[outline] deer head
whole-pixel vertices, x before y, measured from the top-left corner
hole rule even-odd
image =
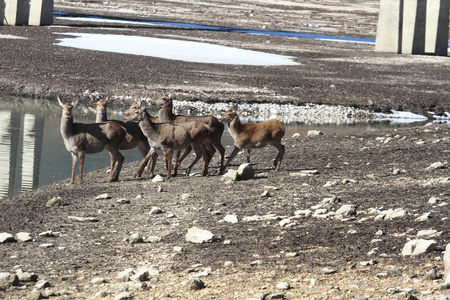
[[[237,109],[237,104],[235,104],[233,103],[228,111],[225,112],[219,120],[221,122],[229,124],[231,122],[232,122],[237,115],[236,111]]]

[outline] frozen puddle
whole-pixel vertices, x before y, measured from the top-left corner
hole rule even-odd
[[[240,65],[263,66],[296,66],[301,64],[294,61],[294,57],[236,48],[207,43],[189,41],[136,36],[101,34],[74,33],[63,33],[63,35],[68,35],[76,38],[59,38],[56,45],[75,48],[126,54],[139,55],[191,62],[202,63],[221,64]]]

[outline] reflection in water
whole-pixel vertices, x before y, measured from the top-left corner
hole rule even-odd
[[[10,180],[10,176],[11,160],[8,158],[11,157],[11,111],[0,111],[0,157],[3,157],[0,161],[0,168],[3,172],[0,172],[0,198],[9,195]]]

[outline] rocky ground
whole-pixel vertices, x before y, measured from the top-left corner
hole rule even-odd
[[[448,123],[429,126],[316,136],[285,137],[286,152],[280,173],[271,168],[275,153],[273,148],[255,150],[252,156],[254,179],[225,183],[217,173],[217,155],[213,160],[209,177],[181,176],[160,182],[131,178],[138,162],[126,163],[118,183],[106,183],[107,169],[86,173],[85,184],[67,185],[67,180],[1,201],[0,233],[4,232],[0,238],[15,241],[0,243],[0,298],[17,299],[47,297],[54,299],[209,299],[406,299],[402,293],[426,299],[444,299],[450,292],[443,284],[443,252],[450,239],[448,228],[450,129]],[[86,90],[110,94],[118,106],[129,104],[124,96],[150,96],[164,89],[180,90],[189,100],[300,103],[308,102],[360,107],[370,109],[402,108],[419,112],[425,110],[448,111],[448,58],[404,56],[374,53],[373,46],[273,37],[174,29],[86,25],[56,20],[56,26],[42,28],[20,27],[1,27],[1,33],[29,39],[0,39],[2,47],[0,87],[4,93],[54,100],[57,93],[68,99],[82,97]],[[338,34],[373,37],[376,19],[376,4],[368,1],[349,1],[344,4],[331,1],[278,1],[274,4],[262,1],[207,1],[204,5],[167,1],[162,6],[154,2],[56,2],[56,8],[68,11],[176,20],[249,27],[264,26],[270,29],[325,31],[334,28]],[[106,32],[185,38],[297,56],[305,68],[214,66],[55,47],[55,32]],[[405,243],[419,238],[436,241],[425,253],[412,256],[402,254]],[[208,243],[194,243],[185,238],[192,226],[208,231],[214,235]],[[20,275],[20,281],[12,286],[3,282],[4,273]],[[156,169],[162,176],[166,175],[161,158]],[[129,268],[137,275],[130,279],[122,273]],[[246,160],[239,154],[231,170]],[[30,242],[17,241],[23,238],[20,232],[29,233]],[[61,205],[51,205],[47,201],[57,197]],[[95,199],[105,193],[110,197]],[[205,286],[197,286],[200,279]]]

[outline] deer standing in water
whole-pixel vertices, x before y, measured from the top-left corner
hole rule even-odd
[[[64,144],[66,148],[72,155],[72,171],[70,184],[74,184],[76,165],[79,158],[79,182],[82,183],[83,167],[86,154],[102,152],[106,148],[110,155],[111,163],[111,171],[107,181],[118,181],[120,172],[125,158],[119,153],[119,146],[122,142],[126,134],[125,128],[114,122],[107,122],[87,124],[79,123],[74,123],[72,111],[73,107],[77,104],[77,100],[71,103],[63,103],[58,96],[58,101],[62,109],[62,113],[60,129],[61,134],[64,140]]]
[[[179,151],[185,149],[191,145],[196,154],[196,158],[186,170],[186,175],[188,175],[192,168],[203,155],[204,163],[202,173],[205,176],[207,172],[209,160],[208,154],[203,144],[204,140],[208,137],[210,130],[208,126],[198,121],[187,122],[179,125],[174,125],[165,123],[159,124],[153,123],[148,113],[145,108],[145,101],[135,102],[125,113],[125,122],[134,121],[138,121],[142,131],[147,137],[151,149],[143,159],[135,174],[135,177],[140,176],[151,158],[152,159],[151,174],[153,177],[157,155],[157,150],[163,150],[166,159],[167,173],[167,178],[171,178],[173,151]],[[175,173],[179,164],[177,161],[175,167]],[[177,152],[177,157],[179,156],[179,152]]]
[[[211,115],[200,116],[188,115],[177,115],[173,114],[173,94],[170,93],[151,100],[150,103],[158,107],[161,107],[158,113],[159,120],[164,123],[179,124],[190,121],[199,121],[208,125],[211,129],[208,137],[204,144],[209,154],[208,155],[211,160],[216,150],[221,154],[220,170],[220,174],[222,174],[225,154],[225,149],[221,143],[221,138],[224,131],[224,125],[215,117]],[[185,151],[179,162],[181,163],[191,150],[189,146]]]
[[[144,157],[149,152],[150,148],[147,137],[144,135],[137,122],[126,122],[118,120],[110,120],[117,123],[123,127],[126,131],[126,135],[119,148],[121,150],[128,150],[133,149],[137,147]],[[101,98],[97,100],[92,97],[91,98],[96,104],[96,112],[97,110],[96,119],[96,123],[99,123],[109,121],[107,117],[107,110],[108,98]]]
[[[237,104],[232,104],[231,108],[226,112],[223,115],[219,120],[229,125],[229,131],[234,140],[234,148],[232,153],[225,164],[224,169],[230,164],[233,159],[241,149],[247,149],[247,162],[250,162],[250,149],[266,147],[266,145],[270,144],[278,149],[278,154],[274,162],[275,170],[279,171],[281,162],[284,156],[285,150],[285,146],[280,142],[285,133],[285,126],[278,120],[269,120],[261,123],[249,124],[242,124],[236,112],[237,108]]]

